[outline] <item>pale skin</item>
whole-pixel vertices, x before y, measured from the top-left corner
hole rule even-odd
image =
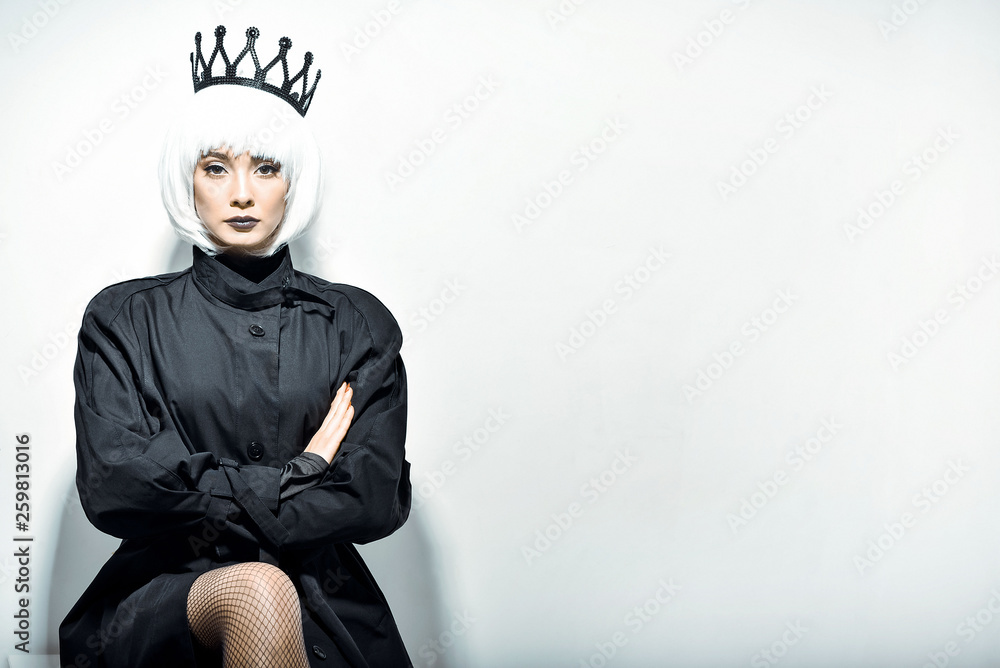
[[[308,668],[303,640],[298,598],[294,586],[283,571],[266,563],[247,562],[210,570],[197,578],[188,596],[187,615],[192,635],[207,647],[222,647],[224,667],[231,668],[265,665],[275,668]],[[246,153],[236,156],[227,147],[218,147],[202,156],[194,170],[194,204],[199,217],[207,229],[212,242],[225,253],[237,256],[252,256],[268,248],[279,228],[284,215],[288,183],[282,176],[280,163]],[[321,456],[329,466],[337,453],[354,416],[353,389],[344,381],[336,392],[326,417],[303,451]],[[284,610],[275,622],[262,629],[255,610]],[[244,595],[233,597],[230,592],[234,587],[253,594],[256,603],[248,604]]]

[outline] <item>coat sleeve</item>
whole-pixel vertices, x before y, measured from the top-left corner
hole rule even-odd
[[[106,289],[91,301],[84,314],[78,340],[78,351],[74,369],[77,466],[76,482],[82,505],[88,518],[100,531],[122,538],[137,538],[196,528],[207,520],[222,527],[230,506],[228,487],[212,453],[190,453],[173,426],[163,404],[154,393],[143,391],[141,352],[129,315],[129,300],[118,297],[113,289]],[[163,453],[171,453],[170,461],[165,463]]]
[[[343,344],[339,378],[332,379],[331,393],[346,379],[352,387],[355,416],[338,452],[322,480],[279,505],[278,520],[288,533],[283,548],[301,548],[333,542],[367,543],[390,534],[405,522],[409,512],[411,489],[404,448],[407,405],[406,374],[400,354],[402,339],[399,327],[387,309],[372,296],[362,292],[353,298],[351,307],[339,310]]]

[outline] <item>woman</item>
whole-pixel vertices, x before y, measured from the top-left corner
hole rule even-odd
[[[407,519],[410,502],[409,464],[405,459],[406,383],[399,326],[384,306],[368,292],[294,271],[286,243],[301,234],[317,216],[322,183],[318,148],[303,119],[320,73],[307,89],[310,53],[300,74],[290,79],[285,55],[292,42],[282,37],[278,55],[263,68],[256,55],[257,29],[247,30],[247,45],[235,60],[226,56],[220,25],[213,54],[204,58],[198,33],[193,61],[194,102],[167,133],[160,164],[161,193],[174,230],[193,245],[193,265],[184,271],[120,283],[100,291],[84,313],[75,368],[78,488],[86,515],[99,530],[125,539],[59,627],[63,666],[410,666],[410,662],[385,599],[353,545],[373,541],[392,533]]]

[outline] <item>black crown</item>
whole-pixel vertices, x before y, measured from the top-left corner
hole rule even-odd
[[[216,84],[234,84],[252,87],[272,93],[292,105],[301,116],[305,116],[321,74],[320,70],[316,71],[311,88],[308,87],[308,71],[313,59],[312,52],[306,52],[304,58],[304,67],[290,79],[286,54],[293,44],[288,37],[281,37],[278,42],[280,52],[262,69],[255,48],[255,43],[260,31],[255,27],[248,28],[246,32],[247,39],[246,46],[233,61],[229,60],[223,45],[226,28],[220,24],[215,30],[216,43],[215,48],[206,63],[201,48],[201,31],[195,34],[196,51],[190,55],[194,88],[195,92]],[[249,52],[254,64],[254,77],[237,76],[236,72],[240,63]],[[284,79],[280,86],[267,82],[266,78],[271,69],[280,61]],[[213,75],[213,65],[217,56],[225,63],[225,72],[220,75]],[[301,78],[301,93],[290,90]]]

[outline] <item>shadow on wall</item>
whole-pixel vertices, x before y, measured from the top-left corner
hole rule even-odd
[[[417,648],[446,630],[449,621],[442,598],[433,546],[420,513],[411,512],[407,522],[391,536],[360,548],[368,566],[386,597],[414,665],[418,666]],[[65,492],[53,563],[49,605],[50,617],[48,621],[49,654],[58,654],[58,625],[120,543],[119,539],[101,533],[90,524],[86,517],[73,483]],[[191,265],[191,246],[178,242],[173,249],[168,267],[163,273],[183,270]],[[435,665],[446,668],[450,665],[449,657],[443,655]],[[298,254],[292,247],[293,265]],[[294,244],[308,248],[308,242]]]

